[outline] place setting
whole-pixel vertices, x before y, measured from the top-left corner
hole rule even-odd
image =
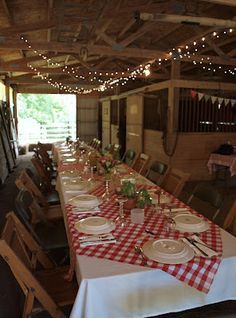
[[[79,232],[85,234],[89,234],[86,236],[80,236],[79,239],[80,246],[85,246],[94,245],[105,244],[116,243],[116,239],[112,234],[111,232],[115,229],[115,223],[111,220],[108,219],[104,217],[96,216],[92,216],[90,217],[84,218],[76,222],[75,223],[75,229]]]
[[[101,212],[99,205],[101,204],[101,200],[97,197],[95,195],[87,194],[79,194],[81,195],[77,195],[68,200],[68,205],[69,203],[72,207],[72,211],[71,212],[75,214],[86,213],[97,213]]]
[[[82,193],[80,194],[88,192],[90,187],[88,181],[84,180],[81,179],[81,177],[77,177],[75,178],[70,178],[70,179],[63,182],[63,185],[65,189],[65,191],[74,191]]]
[[[168,238],[163,238],[165,239],[149,240],[142,245],[142,251],[145,256],[149,259],[160,263],[167,264],[182,264],[192,260],[195,254],[194,251],[191,247],[180,240],[176,240]]]

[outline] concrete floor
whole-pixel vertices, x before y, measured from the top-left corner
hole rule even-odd
[[[23,296],[21,291],[11,272],[3,259],[0,258],[0,282],[1,286],[0,291],[0,318],[21,318],[23,300]],[[14,209],[14,199],[18,191],[14,183],[16,178],[21,170],[27,167],[32,167],[30,161],[32,155],[31,153],[21,156],[17,159],[17,166],[7,179],[4,184],[0,189],[0,230],[3,227],[6,213]],[[157,318],[236,318],[236,301],[228,301],[179,313],[171,313],[159,316]],[[226,189],[224,183],[220,181],[215,182],[215,186],[224,194],[226,204],[225,209],[228,209],[232,201],[236,196],[236,183],[235,185],[233,179],[231,183]],[[186,201],[195,185],[196,185],[196,182],[189,182],[185,187],[180,197],[182,201]],[[50,317],[47,313],[42,313],[36,317],[40,318],[46,318]]]

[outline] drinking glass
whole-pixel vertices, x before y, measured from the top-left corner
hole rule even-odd
[[[118,195],[116,200],[119,204],[119,215],[116,219],[116,223],[120,224],[122,228],[123,227],[126,225],[127,221],[124,214],[124,204],[127,200],[127,198],[121,195]]]
[[[105,201],[109,201],[110,199],[111,194],[110,191],[110,181],[111,181],[110,179],[106,179],[105,182],[105,191],[103,195],[102,196],[102,200]]]
[[[172,210],[171,206],[168,206],[168,211],[167,215],[165,215],[164,225],[165,231],[169,233],[171,230],[175,229],[176,223],[174,219],[173,218]]]

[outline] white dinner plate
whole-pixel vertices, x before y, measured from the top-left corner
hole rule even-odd
[[[181,241],[179,241],[171,239],[157,239],[159,240],[155,240],[152,244],[152,248],[153,252],[154,253],[158,256],[172,258],[178,258],[185,255],[187,250],[186,249],[186,244],[185,244]]]
[[[114,222],[103,217],[99,217],[95,216],[96,217],[90,217],[80,220],[75,223],[75,228],[80,232],[82,232],[86,234],[101,234],[108,233],[115,229],[115,224]]]
[[[66,154],[64,153],[70,153],[71,155],[71,150],[70,149],[66,147],[67,148],[64,148],[60,149],[60,153]]]
[[[81,178],[72,178],[68,180],[63,183],[63,184],[66,189],[73,190],[84,190],[88,189],[88,182],[80,179]]]
[[[82,209],[86,209],[87,211],[90,207],[92,209],[96,207],[100,204],[100,201],[96,196],[87,194],[80,194],[82,195],[78,195],[70,199],[68,202],[69,203],[73,205]]]
[[[60,156],[64,159],[65,158],[70,158],[74,156],[70,153],[64,153]]]
[[[178,230],[182,232],[199,232],[197,233],[203,232],[209,229],[209,224],[206,222],[201,218],[195,215],[191,214],[179,214],[174,217],[173,218],[176,224],[175,229]]]
[[[73,158],[66,158],[64,159],[63,157],[63,162],[66,163],[73,163],[77,161],[77,159]]]
[[[171,255],[171,251],[168,255],[168,251],[166,255],[162,255],[156,251],[153,247],[154,240],[148,240],[143,246],[143,251],[146,256],[150,259],[157,262],[165,264],[182,264],[187,262],[191,260],[194,256],[194,251],[191,247],[186,244],[183,243],[184,245],[181,255],[180,253],[178,256],[173,252],[173,255]],[[167,248],[163,249],[167,251]],[[170,242],[167,244],[171,245]],[[182,241],[181,243],[180,247],[182,245]],[[179,244],[175,245],[178,246],[178,245]],[[179,250],[179,249],[180,248],[176,249]]]
[[[69,170],[61,172],[61,175],[63,179],[66,178],[64,179],[68,178],[67,179],[69,178],[80,177],[80,174],[78,170]]]

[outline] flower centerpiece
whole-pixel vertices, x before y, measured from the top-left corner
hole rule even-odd
[[[111,174],[112,168],[114,168],[117,163],[117,160],[114,160],[112,156],[113,155],[107,154],[102,156],[98,159],[100,167],[103,171],[103,173],[107,176],[109,176]]]

